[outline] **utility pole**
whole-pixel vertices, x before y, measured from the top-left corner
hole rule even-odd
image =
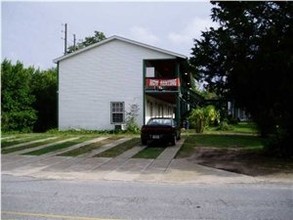
[[[64,55],[68,54],[67,53],[67,23],[65,23],[64,28],[65,28],[64,31]]]
[[[76,50],[76,36],[77,35],[73,34],[73,42],[74,50]]]

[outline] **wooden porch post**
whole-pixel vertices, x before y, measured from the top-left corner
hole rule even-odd
[[[146,109],[144,108],[146,108],[145,104],[146,100],[145,88],[146,74],[146,62],[147,61],[143,60],[143,126],[146,122],[145,119],[146,115],[145,115],[146,113]]]
[[[176,99],[176,108],[175,119],[179,125],[181,119],[181,115],[179,114],[181,114],[180,110],[181,106],[180,99],[181,93],[181,89],[178,85]],[[176,70],[175,68],[176,77],[180,79],[180,65],[178,61],[176,63]]]

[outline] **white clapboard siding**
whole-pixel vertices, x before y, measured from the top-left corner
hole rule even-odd
[[[110,101],[124,101],[126,109],[132,104],[139,104],[139,111],[138,122],[141,126],[143,122],[143,59],[175,59],[176,57],[169,54],[154,50],[117,39],[98,46],[59,61],[59,130],[72,129],[85,129],[94,130],[113,129],[114,125],[110,123]]]

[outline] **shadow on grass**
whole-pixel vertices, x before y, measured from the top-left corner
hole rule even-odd
[[[266,139],[254,135],[248,136],[250,135],[224,134],[220,135],[216,134],[196,134],[187,136],[185,141],[182,147],[176,156],[176,159],[185,158],[189,161],[195,163],[202,165],[233,172],[253,176],[261,176],[278,173],[293,173],[293,161],[274,157],[266,155],[264,148]]]

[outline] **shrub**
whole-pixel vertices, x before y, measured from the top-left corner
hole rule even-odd
[[[132,104],[131,103],[129,112],[126,112],[127,118],[126,116],[126,120],[127,132],[136,134],[139,133],[140,129],[136,121],[136,117],[137,119],[139,109],[138,104]]]
[[[205,107],[198,107],[192,110],[192,111],[188,119],[189,120],[192,127],[196,129],[194,130],[198,133],[203,133],[204,129],[216,123],[219,123],[220,115],[218,111],[216,110],[214,106],[210,105],[209,105]]]

